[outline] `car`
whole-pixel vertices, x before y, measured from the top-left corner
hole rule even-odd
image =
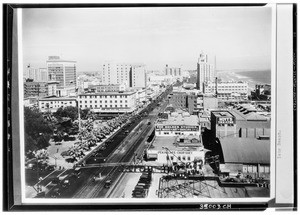
[[[110,188],[111,184],[112,184],[112,180],[107,180],[105,183],[104,187],[106,188]]]
[[[127,130],[123,133],[128,134],[129,132],[129,130]]]
[[[55,142],[55,145],[62,145],[62,143],[60,142]]]

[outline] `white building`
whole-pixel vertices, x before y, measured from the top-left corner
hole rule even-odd
[[[63,60],[58,56],[49,56],[48,61],[47,59],[47,64],[48,80],[51,81],[56,81],[60,84],[57,85],[58,96],[67,96],[71,94],[71,93],[75,93],[76,85],[76,61]]]
[[[138,87],[145,88],[146,86],[146,69],[145,65],[132,65],[131,70],[130,68],[129,83],[129,87],[137,88]]]
[[[151,147],[147,151],[147,158],[150,160],[154,160],[159,163],[167,165],[174,162],[179,163],[183,162],[184,163],[188,163],[196,161],[204,163],[206,150],[204,148],[201,138],[198,136],[190,135],[185,136],[181,136],[165,137],[161,136],[155,137],[151,143]]]
[[[246,82],[239,81],[237,82],[216,82],[207,82],[203,83],[203,88],[204,94],[211,94],[215,95],[217,92],[218,98],[218,99],[227,100],[232,100],[234,99],[239,100],[243,100],[248,98],[248,83]]]
[[[166,65],[165,70],[165,75],[176,76],[182,76],[182,73],[181,68],[177,67],[168,67],[168,65]]]
[[[189,113],[185,112],[180,113],[176,112],[174,112],[169,115],[168,119],[159,119],[156,121],[155,130],[155,136],[171,136],[190,135],[194,135],[199,137],[201,134],[201,130],[198,116],[194,115],[190,115]]]
[[[43,98],[39,99],[39,110],[42,112],[48,112],[48,111],[52,112],[56,112],[58,108],[62,107],[66,107],[70,106],[77,107],[77,98],[75,97],[54,97],[50,98]]]
[[[103,78],[102,79],[101,81],[103,85],[124,84],[129,87],[146,87],[146,70],[145,65],[140,64],[136,64],[120,63],[107,62],[102,65],[102,68],[99,75]]]
[[[216,76],[215,69],[215,61],[214,63],[210,63],[213,61],[208,59],[208,55],[202,52],[199,57],[198,59],[197,68],[197,83],[196,87],[202,92],[203,92],[203,83],[209,81],[213,82]]]
[[[88,108],[97,113],[121,113],[132,112],[137,108],[136,99],[136,92],[130,92],[126,91],[128,92],[105,92],[93,93],[79,94],[78,98],[79,102],[79,108],[84,109]]]

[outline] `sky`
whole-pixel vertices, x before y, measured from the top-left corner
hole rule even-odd
[[[103,62],[108,61],[131,63],[144,63],[149,70],[162,70],[167,63],[170,67],[181,66],[185,69],[196,69],[198,56],[201,52],[208,53],[210,60],[216,56],[217,70],[268,70],[271,66],[271,7],[228,7],[224,8],[212,7],[176,7],[160,8],[156,7],[148,8],[79,8],[23,9],[23,58],[24,66],[29,65],[39,68],[46,67],[46,61],[50,55],[59,55],[63,59],[77,61],[77,71],[99,71]]]

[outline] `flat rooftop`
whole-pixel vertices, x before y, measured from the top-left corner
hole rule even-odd
[[[168,119],[162,120],[164,119],[159,119],[157,120],[156,125],[199,125],[199,120],[198,116],[194,115],[185,114],[187,113],[185,112],[184,112],[181,114],[175,112],[170,115],[169,115]]]
[[[88,93],[79,94],[79,96],[92,96],[96,95],[94,96],[99,95],[132,95],[136,93],[135,91],[130,91],[118,92],[114,91],[116,92],[106,92],[108,91],[104,92],[90,93]]]
[[[193,151],[197,150],[198,147],[203,147],[203,145],[199,137],[195,136],[189,136],[191,137],[185,136],[185,137],[187,141],[185,142],[178,142],[180,137],[174,136],[156,136],[153,141],[152,144],[154,148],[149,149],[151,150],[155,150],[159,151],[166,150],[163,148],[167,148],[172,151],[173,150],[183,150]],[[194,139],[194,142],[192,142],[192,139]]]
[[[39,99],[39,101],[53,101],[62,100],[63,101],[68,100],[72,101],[70,100],[76,100],[76,97],[52,97],[48,98],[44,97],[44,98]]]

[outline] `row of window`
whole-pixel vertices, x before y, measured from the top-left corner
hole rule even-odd
[[[99,106],[97,105],[92,106],[94,105],[87,106],[89,105],[80,105],[80,108],[84,107],[88,108],[87,107],[93,108],[97,108],[100,107],[98,108],[107,107],[113,107],[113,106],[114,105],[107,106],[109,105],[102,105],[104,106],[100,105]],[[123,106],[124,105],[117,106],[119,105],[115,105],[114,107],[117,108],[123,108]],[[127,105],[124,106],[126,108],[129,106]]]
[[[54,102],[56,105],[57,103],[61,103],[61,104],[68,104],[68,102],[63,102],[62,100],[61,102],[57,101]],[[44,105],[44,104],[49,104],[49,102],[41,102],[41,105]],[[69,102],[69,104],[72,104],[73,102],[71,101]],[[53,104],[53,102],[51,101],[50,104]],[[75,103],[75,102],[74,102]]]
[[[186,161],[191,161],[191,157],[189,156],[178,156],[176,157],[178,161],[179,160],[185,161],[188,160]],[[174,156],[167,156],[167,160],[169,160],[173,161],[174,160]]]
[[[89,103],[93,103],[91,102],[97,103],[97,100],[92,101],[91,99],[89,102]],[[104,103],[108,103],[107,99],[106,101],[105,99]],[[111,99],[109,103],[113,103],[113,101]],[[118,101],[116,99],[114,102],[117,103]],[[127,99],[126,101],[125,99],[125,103],[128,103]],[[122,100],[119,101],[121,104],[122,102]],[[102,103],[102,100],[100,100],[100,103]],[[83,103],[83,101],[80,101],[80,103]],[[85,101],[85,103],[88,103],[88,101]]]
[[[106,96],[107,95],[103,96],[99,95],[96,96],[90,95],[86,96],[80,96],[80,98],[127,98],[127,95],[123,95],[117,96],[118,95]]]
[[[257,173],[258,171],[257,165],[243,165],[243,172],[246,173]],[[259,170],[260,173],[270,173],[270,167],[266,165],[260,165]]]
[[[234,124],[224,124],[220,123],[220,124],[217,125],[220,126],[226,126],[224,125],[230,126],[234,126]]]

